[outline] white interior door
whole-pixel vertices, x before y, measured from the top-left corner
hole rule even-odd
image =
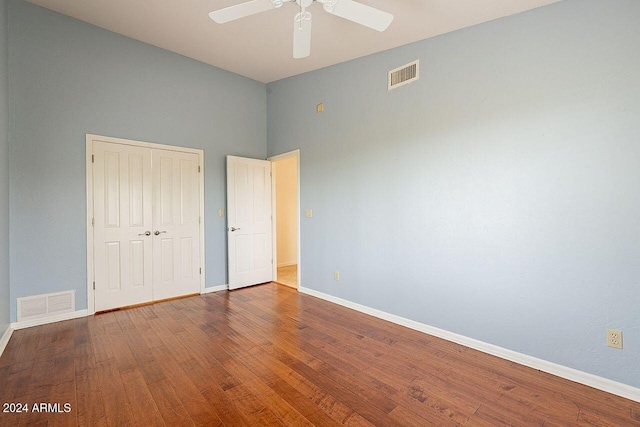
[[[199,154],[117,143],[93,141],[93,205],[94,219],[93,236],[94,304],[95,312],[201,292],[200,197]]]
[[[234,289],[272,281],[272,237],[271,214],[271,165],[269,161],[227,156],[227,195],[229,288]]]
[[[95,310],[98,311],[151,301],[153,297],[152,268],[152,191],[151,150],[144,148],[98,142],[94,142],[94,206]]]
[[[162,299],[200,292],[200,260],[199,223],[200,219],[198,166],[199,160],[196,154],[154,149],[152,154],[153,164],[153,206],[153,230],[154,300]]]

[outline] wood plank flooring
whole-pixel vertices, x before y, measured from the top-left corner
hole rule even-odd
[[[246,289],[198,296],[15,331],[0,361],[0,403],[27,403],[28,413],[0,413],[0,426],[319,426],[592,426],[640,426],[640,404],[334,305],[273,283]],[[61,413],[31,411],[35,403],[59,403]],[[69,404],[70,412],[64,413],[64,403]]]

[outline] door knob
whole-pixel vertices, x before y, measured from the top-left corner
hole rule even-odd
[[[238,231],[236,230],[240,230],[240,228],[231,227],[230,231],[233,232]]]
[[[166,233],[166,231],[155,231],[154,234],[155,235],[157,236],[163,233]]]
[[[140,236],[149,236],[151,235],[151,231],[147,231],[145,232],[137,235]]]

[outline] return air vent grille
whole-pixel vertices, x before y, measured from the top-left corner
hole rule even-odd
[[[394,89],[401,86],[412,82],[419,79],[419,59],[408,64],[390,71],[388,75],[388,90]]]
[[[18,298],[17,299],[17,321],[22,321],[52,316],[75,311],[75,291],[67,291],[63,292]]]

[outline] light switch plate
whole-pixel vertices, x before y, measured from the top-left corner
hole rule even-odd
[[[308,218],[312,218],[313,214],[312,209],[306,209],[306,217]]]

